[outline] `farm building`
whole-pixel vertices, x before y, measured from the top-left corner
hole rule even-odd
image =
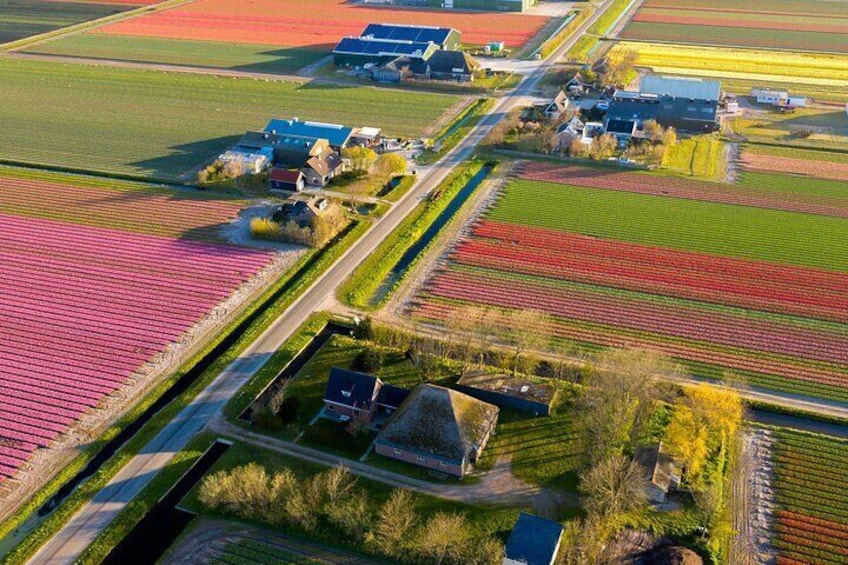
[[[404,56],[371,70],[371,77],[378,82],[400,82],[405,79],[410,78],[442,80],[453,80],[463,82],[473,81],[475,73],[479,70],[480,64],[468,54],[458,51],[440,51],[435,52],[428,60],[418,60]]]
[[[645,469],[645,485],[648,501],[659,504],[666,502],[666,494],[671,490],[679,488],[681,471],[679,466],[665,450],[663,444],[660,442],[641,447],[636,451],[635,460]]]
[[[673,127],[682,131],[705,133],[715,131],[718,127],[717,118],[718,104],[720,96],[720,83],[716,81],[709,81],[697,79],[660,77],[651,75],[642,79],[639,91],[615,91],[605,121],[635,121],[640,129],[644,121],[654,120],[666,127]]]
[[[768,104],[776,106],[797,107],[805,107],[807,102],[806,97],[792,96],[787,91],[778,91],[765,88],[754,87],[751,91],[751,96],[756,98],[756,102],[762,104]]]
[[[347,147],[354,132],[354,128],[338,124],[309,121],[302,121],[295,117],[291,119],[274,119],[270,121],[263,132],[274,134],[299,136],[326,139],[333,150],[338,151]]]
[[[330,147],[330,142],[324,138],[286,133],[274,132],[249,132],[237,143],[236,150],[249,151],[271,156],[270,161],[276,168],[301,171],[306,185],[323,187],[342,170],[343,161],[338,153]],[[279,190],[282,185],[278,178],[276,185]],[[345,139],[351,137],[346,133]]]
[[[459,477],[464,476],[481,455],[497,423],[499,410],[496,406],[486,403],[454,390],[429,384],[416,387],[404,401],[379,435],[374,445],[375,452],[384,456]]]
[[[522,512],[515,525],[506,544],[503,565],[553,565],[556,561],[559,551],[564,527],[559,523]]]
[[[525,11],[536,4],[536,0],[394,0],[393,4],[401,5],[449,9],[521,12]]]
[[[633,120],[619,119],[608,119],[605,126],[605,132],[615,137],[619,141],[627,141],[635,135],[637,130],[637,122]]]
[[[227,151],[218,156],[218,160],[226,166],[232,163],[238,164],[244,172],[254,174],[260,173],[270,165],[270,161],[267,155],[247,149],[234,148]]]
[[[364,39],[369,39],[421,43],[434,43],[440,50],[457,50],[461,43],[461,33],[455,29],[426,26],[419,26],[396,24],[380,24],[372,23],[365,28],[360,37]]]
[[[387,416],[392,414],[410,394],[408,390],[385,384],[378,378],[367,374],[341,369],[335,367],[331,369],[324,397],[325,415],[340,421],[355,419],[371,423],[378,415],[382,414]]]
[[[276,210],[272,217],[275,222],[284,223],[292,221],[304,227],[311,226],[314,219],[320,216],[327,210],[329,203],[325,198],[312,197],[307,200],[292,200],[285,203]]]
[[[278,191],[301,192],[305,186],[305,178],[302,172],[295,169],[293,170],[281,168],[275,168],[270,171],[269,180],[271,190]]]
[[[477,370],[469,370],[464,372],[456,385],[456,389],[475,398],[502,408],[508,408],[535,415],[550,415],[552,405],[556,395],[557,389],[550,384],[504,374],[491,373]]]
[[[432,42],[418,42],[372,39],[357,37],[344,37],[333,51],[334,63],[341,67],[355,67],[367,65],[383,65],[399,57],[404,56],[413,60],[426,61],[440,48]]]

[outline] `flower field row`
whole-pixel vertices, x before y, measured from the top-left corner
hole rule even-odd
[[[547,17],[502,13],[474,13],[357,5],[343,0],[286,0],[284,10],[278,0],[252,0],[249,10],[245,10],[244,3],[236,0],[199,0],[177,8],[125,20],[99,29],[96,33],[176,39],[200,40],[299,47],[332,48],[343,36],[358,35],[368,23],[376,22],[453,27],[463,32],[463,41],[472,44],[483,44],[492,39],[492,30],[498,30],[496,36],[512,47],[520,47],[536,35],[548,21]]]
[[[846,228],[845,219],[642,194],[596,188],[611,177],[621,177],[613,183],[635,183],[661,192],[673,178],[566,166],[530,165],[518,170],[520,177],[536,173],[579,180],[590,187],[520,178],[506,183],[498,199],[451,248],[443,262],[429,276],[412,302],[411,315],[429,323],[438,322],[464,304],[477,303],[500,309],[536,309],[551,315],[548,331],[555,338],[596,346],[653,348],[681,360],[697,373],[714,378],[729,368],[759,387],[844,401],[848,399],[848,275],[844,263],[827,254],[842,252],[825,241]],[[822,227],[820,242],[794,236],[804,224],[814,231]]]
[[[218,226],[235,218],[242,205],[234,200],[210,199],[201,193],[165,191],[121,187],[112,191],[33,178],[6,171],[0,171],[0,212],[13,215],[45,218],[162,236],[181,237],[188,232],[196,239],[214,239]]]
[[[575,165],[561,165],[539,162],[526,162],[518,172],[518,178],[636,193],[705,201],[848,218],[848,199],[836,197],[816,196],[780,191],[757,190],[733,185],[672,177],[650,176],[643,173],[584,167]],[[837,168],[840,164],[827,164]]]
[[[744,151],[742,157],[742,165],[745,170],[763,172],[773,172],[807,176],[817,178],[842,181],[848,182],[848,162],[827,162],[804,159],[789,158]]]
[[[775,478],[774,485],[779,509],[776,515],[773,544],[778,553],[777,562],[786,564],[799,563],[837,565],[848,561],[848,475],[844,472],[848,465],[848,441],[828,436],[813,435],[784,428],[776,430],[773,458],[775,462]]]
[[[236,202],[184,197],[179,193],[160,190],[107,190],[1,175],[0,184],[0,326],[0,478],[14,476],[36,450],[47,447],[85,414],[98,408],[105,398],[153,369],[152,363],[169,347],[271,260],[275,253],[214,242],[216,225],[232,218],[238,210]]]

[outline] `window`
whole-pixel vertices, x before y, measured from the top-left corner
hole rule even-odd
[[[328,405],[327,407],[328,411],[334,412],[336,410],[335,406],[331,405]]]
[[[421,462],[425,461],[425,457],[421,455],[418,455],[417,458],[418,461]]]
[[[346,398],[350,398],[352,393],[352,391],[350,390],[342,390],[341,392],[342,396]]]
[[[401,450],[396,448],[393,448],[393,453],[396,455],[401,455]]]

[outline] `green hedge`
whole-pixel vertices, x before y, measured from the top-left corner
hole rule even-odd
[[[539,48],[538,53],[544,60],[560,47],[575,31],[582,24],[595,12],[591,7],[586,7],[577,13],[571,21],[560,30],[543,43]]]
[[[368,223],[358,222],[353,224],[325,249],[309,251],[258,300],[222,332],[218,340],[181,367],[171,378],[161,384],[138,405],[70,464],[11,518],[0,527],[0,536],[4,536],[18,528],[66,482],[85,466],[109,440],[113,438],[127,425],[133,421],[227,335],[233,331],[243,320],[260,309],[265,309],[262,313],[227,352],[222,355],[182,394],[159,412],[112,457],[102,465],[94,475],[80,485],[75,491],[8,554],[0,562],[4,565],[25,562],[51,537],[172,419],[287,308],[293,301],[367,229]]]
[[[442,194],[438,199],[426,201],[405,218],[400,224],[353,273],[338,290],[338,296],[346,305],[365,310],[370,310],[382,304],[391,295],[391,291],[377,304],[371,304],[370,299],[388,275],[391,270],[409,248],[414,245],[465,184],[483,168],[484,162],[479,160],[462,163],[450,174],[434,192]],[[407,271],[412,269],[414,262]],[[398,280],[395,287],[402,281]]]

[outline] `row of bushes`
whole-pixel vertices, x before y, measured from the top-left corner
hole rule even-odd
[[[548,39],[540,46],[538,53],[542,59],[546,58],[559,48],[575,31],[582,24],[595,12],[591,7],[585,7],[572,18],[569,23]]]
[[[446,208],[452,199],[462,187],[484,167],[484,161],[468,161],[455,168],[451,173],[432,194],[439,194],[438,198],[431,198],[417,208],[401,222],[399,226],[393,231],[367,259],[363,261],[339,290],[339,297],[350,306],[363,309],[373,309],[376,305],[371,303],[371,298],[394,266],[408,249],[417,242],[439,214]],[[387,293],[381,303],[392,293]],[[402,281],[398,280],[396,285]]]
[[[228,471],[224,470],[208,475],[201,484],[198,495],[199,502],[208,509],[241,519],[258,521],[272,526],[304,532],[313,537],[347,545],[370,554],[401,560],[405,563],[435,563],[463,565],[494,565],[500,563],[503,552],[502,544],[493,538],[475,539],[464,515],[460,513],[435,512],[425,519],[417,513],[415,497],[408,491],[395,489],[385,503],[379,505],[371,493],[360,485],[355,477],[343,467],[336,467],[301,479],[289,467],[271,474],[257,463],[249,463]]]

